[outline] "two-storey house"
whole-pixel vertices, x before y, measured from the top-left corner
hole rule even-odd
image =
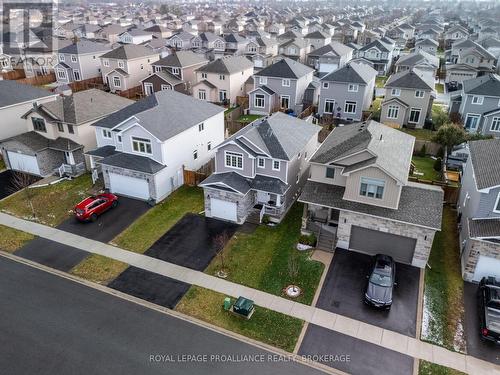
[[[302,112],[305,92],[310,83],[313,81],[314,69],[295,61],[287,58],[283,58],[273,64],[257,72],[254,76],[254,89],[248,93],[249,97],[249,113],[254,114],[269,114],[279,110],[291,110],[297,113]]]
[[[352,62],[343,67],[328,74],[320,79],[320,95],[318,109],[319,116],[324,116],[351,121],[360,121],[363,115],[363,111],[368,110],[372,103],[375,87],[375,83],[377,72],[367,64],[360,64]]]
[[[500,172],[498,167],[500,163],[500,139],[486,140],[473,141],[469,143],[469,156],[463,173],[461,190],[458,204],[459,232],[461,251],[462,277],[467,281],[478,282],[484,277],[492,276],[500,279]]]
[[[307,53],[308,53],[326,45],[328,45],[331,41],[331,36],[321,31],[316,30],[305,35],[304,39],[307,45]]]
[[[213,158],[215,146],[224,140],[224,108],[194,99],[190,96],[169,90],[154,93],[93,124],[97,141],[97,148],[88,152],[91,167],[97,169],[104,180],[105,187],[114,193],[144,200],[159,202],[183,184],[183,169],[197,170]]]
[[[391,67],[393,58],[394,45],[384,42],[381,40],[376,40],[358,49],[356,55],[357,58],[362,58],[366,59],[370,61],[374,64],[374,68],[380,76],[386,75]]]
[[[437,54],[437,50],[439,46],[439,44],[436,40],[427,38],[423,38],[425,39],[420,39],[415,42],[415,51],[422,51],[430,54],[435,56]]]
[[[317,234],[319,247],[331,251],[336,248],[346,249],[371,255],[382,253],[392,256],[395,261],[421,268],[426,266],[435,234],[441,227],[443,193],[442,188],[409,182],[408,178],[415,138],[407,134],[374,121],[368,121],[335,128],[310,158],[310,175],[298,200],[305,204],[302,231]]]
[[[419,71],[409,70],[405,70],[391,75],[385,85],[385,97],[381,107],[381,114],[380,121],[385,124],[395,125],[399,127],[404,126],[412,128],[423,128],[426,119],[430,118],[432,111],[432,104],[435,97],[434,86],[434,79]]]
[[[278,112],[269,117],[256,120],[217,146],[215,172],[200,184],[204,188],[205,204],[205,215],[242,224],[246,221],[261,222],[264,214],[274,221],[280,222],[295,200],[308,175],[307,160],[317,148],[319,127],[288,115]]]
[[[283,56],[299,62],[305,62],[306,53],[308,52],[308,45],[306,41],[301,38],[297,38],[280,43],[278,49],[278,53]]]
[[[195,35],[191,33],[184,31],[180,31],[178,32],[167,39],[167,44],[172,48],[178,51],[179,50],[187,50],[192,48],[192,44],[191,43]]]
[[[427,75],[429,81],[434,80],[436,76],[438,68],[440,63],[439,58],[426,52],[420,50],[400,57],[395,64],[395,68],[396,72],[401,72],[409,70],[417,70],[421,73]]]
[[[276,40],[265,37],[259,37],[250,39],[246,45],[244,52],[245,56],[249,57],[254,63],[254,67],[258,69],[266,67],[271,64],[273,57],[277,55],[278,51],[278,43]]]
[[[136,44],[136,45],[145,43],[151,41],[153,38],[153,33],[143,30],[137,29],[133,29],[122,33],[118,36],[118,42],[125,44]]]
[[[335,41],[330,43],[311,52],[307,55],[307,64],[317,70],[320,76],[329,73],[346,65],[353,57],[353,49],[345,45]]]
[[[448,49],[450,48],[452,44],[458,40],[465,39],[469,38],[469,32],[467,29],[460,25],[455,25],[448,29],[444,34],[445,48]]]

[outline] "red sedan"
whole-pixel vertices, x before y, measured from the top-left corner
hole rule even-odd
[[[118,206],[118,197],[113,194],[109,193],[105,193],[86,198],[75,207],[74,211],[76,218],[80,221],[96,221],[99,215],[100,215],[109,209]]]

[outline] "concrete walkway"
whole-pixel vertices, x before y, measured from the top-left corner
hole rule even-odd
[[[86,251],[111,258],[145,270],[234,297],[244,296],[253,300],[259,306],[267,308],[343,334],[357,338],[415,358],[421,359],[471,374],[500,374],[500,367],[488,362],[467,355],[456,353],[434,345],[388,330],[343,316],[310,306],[299,303],[225,280],[141,254],[132,252],[53,228],[14,217],[0,212],[0,224],[26,232]]]

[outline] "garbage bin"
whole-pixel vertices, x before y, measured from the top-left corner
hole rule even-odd
[[[240,296],[234,304],[233,307],[233,311],[238,314],[248,317],[251,313],[254,307],[254,302],[251,300]]]
[[[224,300],[224,310],[229,311],[231,307],[231,299],[230,297],[226,297]]]

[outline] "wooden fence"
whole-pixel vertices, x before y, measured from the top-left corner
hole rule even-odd
[[[416,139],[414,144],[414,148],[413,153],[417,155],[425,144],[425,148],[426,154],[434,156],[441,156],[439,155],[442,150],[442,146],[438,144],[431,141],[426,140]]]
[[[69,83],[69,87],[71,88],[72,92],[77,92],[87,90],[93,88],[95,88],[103,90],[104,88],[104,84],[102,78],[103,77],[95,77],[93,78],[92,78],[80,81],[76,81]]]
[[[23,69],[16,69],[14,70],[2,73],[0,73],[0,74],[4,80],[16,80],[26,78],[25,73]]]
[[[212,159],[204,165],[199,169],[195,171],[184,169],[183,170],[184,184],[191,186],[196,186],[198,185],[211,174],[212,174],[215,168],[215,159]]]
[[[143,93],[142,86],[137,86],[127,90],[119,91],[116,92],[117,95],[130,99],[138,100],[139,99],[143,96]]]
[[[236,99],[236,104],[244,109],[250,108],[249,107],[249,97],[247,96],[237,96]]]
[[[442,188],[444,192],[444,199],[445,203],[449,204],[456,205],[458,201],[460,192],[460,185],[451,185],[445,182],[438,181],[434,181],[423,179],[416,177],[411,176],[407,179],[412,182],[416,182],[431,185],[438,186]]]
[[[56,82],[56,78],[54,73],[50,73],[50,74],[19,79],[15,80],[20,83],[27,84],[35,86],[40,86],[55,82]]]

